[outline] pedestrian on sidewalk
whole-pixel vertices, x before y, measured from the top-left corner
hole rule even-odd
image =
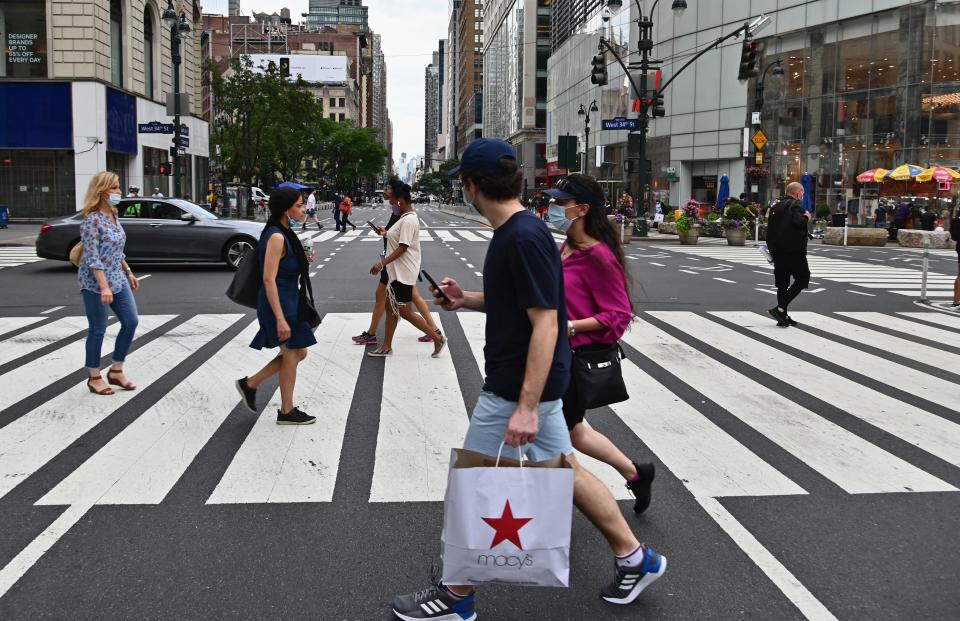
[[[550,208],[550,223],[568,236],[561,248],[569,343],[574,357],[608,349],[616,345],[633,320],[633,306],[629,295],[628,274],[618,237],[605,214],[602,189],[593,177],[573,173],[560,180],[554,188],[545,191],[554,201]],[[655,476],[655,466],[652,462],[640,463],[631,461],[607,437],[584,422],[586,411],[581,405],[575,375],[571,380],[563,399],[563,414],[575,449],[615,468],[624,478],[635,499],[634,512],[640,514],[650,505],[652,482]]]
[[[257,316],[260,328],[250,345],[253,349],[279,348],[281,353],[255,374],[237,380],[236,385],[245,405],[252,413],[256,413],[256,394],[258,386],[272,376],[279,374],[281,406],[277,413],[277,425],[299,425],[315,423],[316,418],[305,413],[293,405],[295,386],[298,366],[307,356],[307,348],[317,343],[310,324],[302,316],[301,311],[307,298],[306,289],[310,263],[315,259],[314,253],[307,254],[292,228],[304,215],[303,198],[298,190],[282,186],[271,193],[269,205],[270,215],[261,236],[258,248],[263,284],[258,295]]]
[[[401,317],[419,329],[435,343],[432,357],[437,358],[447,342],[431,319],[429,323],[420,315],[414,312],[411,306],[421,265],[420,233],[419,221],[411,202],[410,188],[406,183],[390,188],[390,195],[397,201],[399,212],[397,220],[384,236],[387,242],[386,255],[370,268],[370,275],[379,275],[386,267],[389,284],[386,289],[385,307],[387,320],[384,342],[378,347],[368,352],[368,356],[383,357],[391,356],[393,338],[399,321]]]
[[[386,311],[387,289],[389,282],[389,276],[387,271],[384,267],[380,273],[380,280],[375,291],[375,300],[369,327],[360,334],[351,338],[357,345],[377,345],[376,333],[380,323]],[[408,198],[411,190],[409,186],[398,179],[392,179],[383,194],[391,206],[391,214],[386,227],[377,227],[378,232],[383,238],[383,250],[381,254],[381,259],[386,257],[387,246],[386,233],[399,219],[401,214],[397,196],[403,195]],[[414,286],[413,293],[413,303],[428,326],[429,331],[418,338],[418,342],[433,342],[433,333],[442,336],[442,331],[437,326],[426,302],[420,294],[418,289]]]
[[[349,196],[345,196],[339,207],[341,223],[344,233],[346,230],[346,226],[349,224],[352,228],[352,230],[356,230],[356,226],[348,220],[353,211],[353,204],[352,200]]]
[[[114,394],[111,385],[127,390],[135,390],[136,386],[125,375],[123,366],[138,325],[138,311],[133,293],[139,289],[139,282],[126,262],[124,251],[126,235],[117,217],[116,207],[122,198],[119,177],[111,172],[98,172],[91,180],[85,198],[80,227],[82,250],[78,273],[78,279],[89,327],[86,343],[86,366],[88,373],[87,388],[93,393],[106,396]],[[107,326],[107,305],[111,308],[118,319],[121,327],[115,342],[112,363],[105,382],[100,373],[102,345]]]
[[[777,324],[780,328],[798,325],[788,314],[788,305],[809,285],[810,273],[806,256],[808,236],[807,230],[811,215],[803,207],[804,188],[799,182],[793,182],[787,185],[785,195],[771,207],[767,235],[767,245],[774,262],[774,273],[777,292],[777,305],[767,311],[777,320]]]
[[[577,462],[562,415],[562,398],[569,380],[570,354],[568,345],[562,264],[555,242],[545,224],[527,211],[519,200],[523,176],[513,147],[501,140],[481,139],[470,142],[453,174],[460,174],[464,201],[489,220],[495,232],[484,263],[483,292],[464,292],[455,280],[444,277],[440,284],[449,301],[442,306],[448,312],[462,308],[487,313],[485,382],[468,427],[463,448],[496,457],[502,444],[524,448],[529,459],[538,461],[564,454],[574,470],[574,503],[595,524],[608,541],[616,558],[615,580],[600,591],[607,602],[627,605],[666,570],[666,559],[640,543],[632,533],[609,490]],[[427,589],[394,598],[390,606],[398,619],[453,619],[452,610],[463,619],[476,618],[474,589],[467,585],[448,585],[438,581]],[[442,303],[440,292],[434,292],[438,303]]]

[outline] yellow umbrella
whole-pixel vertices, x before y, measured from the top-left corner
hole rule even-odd
[[[924,171],[920,166],[909,164],[904,164],[890,171],[884,176],[884,180],[903,181],[907,181],[915,178]]]
[[[875,168],[866,171],[857,176],[857,181],[861,183],[870,183],[881,182],[883,178],[889,171],[888,169],[880,168]]]
[[[919,182],[927,182],[931,180],[935,180],[940,183],[951,182],[960,179],[960,173],[952,169],[944,167],[933,167],[924,171],[915,178]]]

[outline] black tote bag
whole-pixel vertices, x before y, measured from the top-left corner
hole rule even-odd
[[[258,296],[263,281],[258,255],[256,249],[247,248],[242,255],[240,263],[226,292],[227,298],[240,305],[256,309]]]
[[[621,360],[624,356],[619,343],[611,345],[587,346],[572,351],[572,374],[571,381],[575,382],[575,388],[581,408],[589,410],[628,400],[629,396],[622,375]]]

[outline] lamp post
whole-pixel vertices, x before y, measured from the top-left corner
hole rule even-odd
[[[597,101],[593,100],[588,109],[582,104],[579,105],[578,115],[584,117],[585,149],[583,170],[584,174],[589,174],[590,167],[589,164],[589,144],[590,122],[592,112],[598,112]]]
[[[162,15],[163,22],[170,30],[171,51],[173,67],[174,132],[173,145],[170,151],[173,165],[174,183],[174,196],[179,198],[182,194],[181,179],[182,175],[180,155],[181,145],[181,126],[180,117],[181,113],[180,98],[179,70],[181,63],[180,46],[182,38],[191,32],[190,25],[186,18],[185,12],[178,15],[172,4],[172,0],[168,0],[167,6]]]

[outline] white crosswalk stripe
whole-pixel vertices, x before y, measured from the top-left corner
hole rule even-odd
[[[921,291],[922,273],[920,269],[862,262],[809,253],[807,257],[812,279],[839,282],[869,289],[883,289],[895,294],[918,298]],[[667,246],[667,250],[692,256],[747,265],[771,272],[771,284],[773,268],[763,257],[757,248],[720,246],[692,247],[677,247]],[[946,298],[952,296],[954,276],[928,270],[927,289],[929,298]]]
[[[447,228],[443,229],[434,228],[420,229],[420,242],[427,242],[438,241],[448,243],[477,242],[485,242],[492,239],[492,231],[488,229]],[[350,231],[345,233],[334,231],[309,232],[301,235],[301,237],[309,237],[315,245],[326,243],[342,244],[357,240],[368,242],[378,241],[382,239],[379,235],[368,228],[364,229],[359,228],[355,231]],[[555,239],[562,241],[565,237],[554,235]]]
[[[11,268],[44,260],[38,257],[34,248],[27,246],[7,246],[5,247],[0,247],[0,269]]]

